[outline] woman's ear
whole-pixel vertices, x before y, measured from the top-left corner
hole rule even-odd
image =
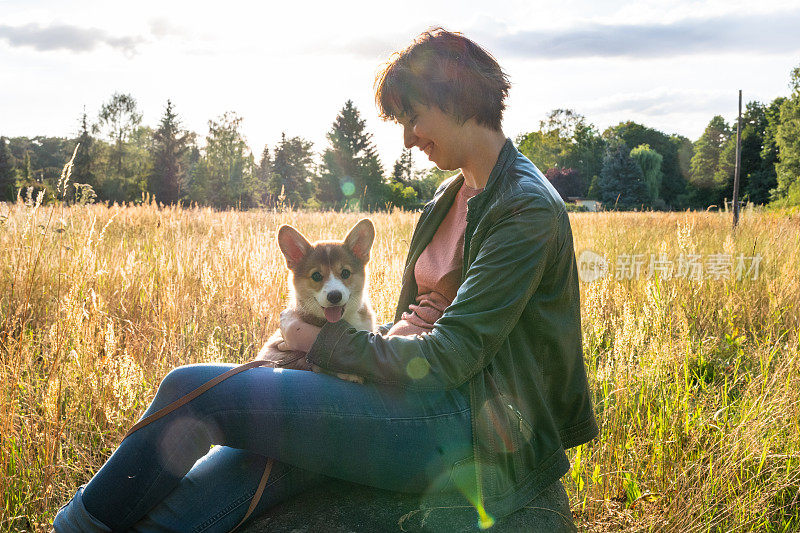
[[[278,231],[278,242],[281,250],[286,259],[288,268],[293,271],[306,254],[311,250],[312,246],[302,234],[294,228],[288,225],[282,225]]]
[[[366,263],[369,261],[371,248],[374,241],[375,233],[374,225],[370,219],[366,218],[359,221],[348,233],[344,241],[345,246],[354,254],[359,261]]]

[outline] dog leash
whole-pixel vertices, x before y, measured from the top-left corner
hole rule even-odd
[[[255,360],[233,368],[226,372],[210,380],[199,387],[145,418],[136,423],[126,434],[123,438],[123,440],[139,429],[159,419],[192,400],[226,379],[254,367],[269,365],[274,363],[270,361],[259,360]],[[266,466],[252,500],[244,516],[240,521],[229,533],[237,530],[249,517],[255,509],[260,500],[271,472],[274,462],[274,458],[268,458]]]

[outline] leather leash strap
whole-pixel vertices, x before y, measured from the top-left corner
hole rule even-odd
[[[256,360],[238,366],[210,380],[199,387],[145,418],[136,423],[126,434],[123,440],[139,429],[159,419],[191,401],[219,383],[237,374],[254,367],[271,365],[271,361]],[[239,523],[229,532],[231,533],[240,527],[252,513],[259,502],[264,490],[274,463],[274,458],[268,458],[264,473],[263,473],[257,489],[246,513]]]

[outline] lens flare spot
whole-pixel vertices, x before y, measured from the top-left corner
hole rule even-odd
[[[355,191],[355,186],[352,181],[345,179],[341,185],[341,190],[344,196],[348,197],[353,195]]]
[[[483,530],[490,528],[494,525],[495,519],[491,515],[487,514],[483,506],[478,506],[477,509],[479,517],[478,527]]]
[[[429,363],[424,359],[420,357],[416,357],[411,359],[407,365],[406,370],[407,374],[413,379],[417,380],[423,378],[429,373],[430,367]]]
[[[165,469],[174,475],[184,475],[187,469],[194,461],[187,463],[186,448],[194,435],[206,433],[211,434],[213,442],[218,442],[222,433],[215,427],[193,417],[184,416],[174,419],[165,425],[157,445],[161,464]]]

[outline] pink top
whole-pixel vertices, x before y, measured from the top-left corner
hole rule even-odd
[[[400,320],[393,325],[386,335],[404,335],[423,334],[431,331],[435,322],[443,315],[444,311],[452,302],[460,285],[463,257],[464,234],[466,225],[467,200],[479,194],[484,188],[475,189],[462,184],[450,209],[431,240],[417,260],[414,271],[418,290],[417,303],[410,305],[408,312],[404,312]]]

